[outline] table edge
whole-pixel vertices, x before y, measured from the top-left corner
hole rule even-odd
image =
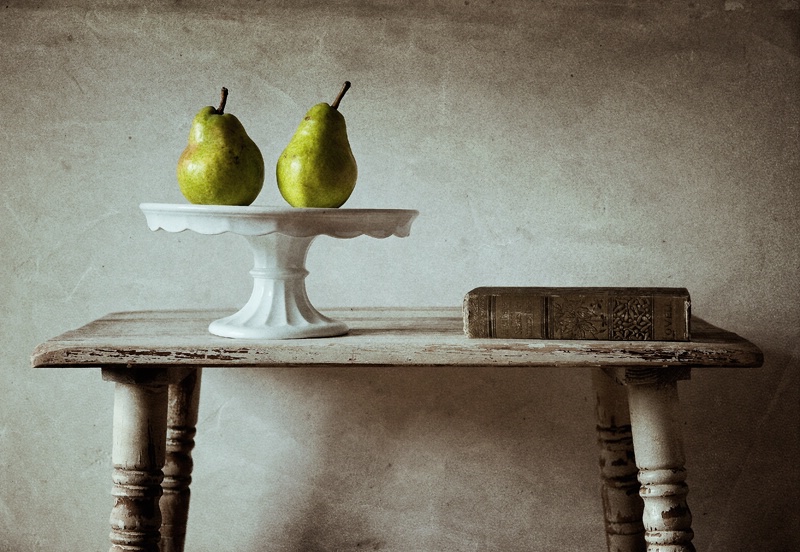
[[[291,362],[279,356],[271,357],[266,353],[247,356],[243,351],[255,343],[247,340],[224,340],[224,346],[200,348],[174,348],[173,353],[137,351],[135,347],[121,355],[116,349],[94,348],[94,354],[87,353],[90,348],[77,346],[69,342],[68,336],[96,323],[123,316],[163,313],[210,313],[217,309],[176,309],[172,310],[135,310],[114,312],[37,345],[30,358],[32,368],[86,368],[95,367],[160,368],[189,363],[205,367],[237,368],[270,367],[290,368],[375,366],[396,367],[525,367],[660,366],[688,366],[700,368],[756,368],[763,365],[764,357],[760,349],[745,338],[697,318],[692,319],[693,332],[716,338],[717,342],[707,339],[687,342],[645,341],[541,340],[464,339],[459,345],[458,362],[414,362],[416,352],[410,351],[400,357],[386,357],[379,364],[366,361],[340,362],[308,361]],[[359,307],[323,310],[340,315],[374,315],[389,311],[397,313],[435,313],[439,316],[456,319],[461,317],[461,309],[456,307]],[[293,345],[286,341],[270,341],[271,350],[291,350]],[[541,362],[519,361],[519,355],[540,356]],[[688,343],[695,344],[693,351],[687,351]],[[441,347],[440,355],[448,354],[446,347]],[[613,360],[608,357],[613,353],[622,356]],[[471,352],[477,357],[473,362],[468,359]],[[598,351],[605,357],[598,359]]]

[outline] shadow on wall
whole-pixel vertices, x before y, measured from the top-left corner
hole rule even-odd
[[[759,369],[729,369],[693,370],[691,383],[681,389],[681,401],[686,407],[684,439],[686,443],[690,493],[689,505],[694,514],[695,542],[700,550],[720,551],[731,550],[768,550],[772,552],[792,552],[800,549],[800,520],[795,509],[785,507],[800,502],[800,472],[793,468],[800,453],[800,421],[797,417],[797,406],[800,402],[800,359],[771,346],[762,346],[766,363]],[[752,520],[742,525],[741,519]],[[779,501],[768,497],[783,497]]]
[[[261,530],[253,541],[255,550],[287,549],[303,552],[375,550],[570,550],[577,541],[600,550],[604,542],[597,461],[593,396],[589,370],[455,368],[427,369],[419,368],[247,370],[227,372],[255,391],[282,388],[295,401],[306,402],[293,416],[307,407],[326,412],[320,423],[298,417],[282,421],[308,455],[316,457],[304,473],[289,473],[293,468],[285,465],[267,467],[265,485],[274,485],[275,476],[296,480],[302,494],[281,512],[261,501]]]

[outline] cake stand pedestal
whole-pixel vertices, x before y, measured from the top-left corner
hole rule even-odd
[[[418,214],[416,210],[386,209],[306,209],[252,206],[222,206],[144,203],[140,205],[150,229],[171,232],[193,231],[202,234],[212,235],[228,232],[244,236],[254,256],[254,265],[250,273],[253,278],[253,290],[247,303],[236,313],[210,323],[209,332],[222,337],[251,339],[282,339],[337,336],[348,333],[348,325],[324,316],[310,302],[305,287],[307,251],[317,236],[326,235],[336,238],[352,238],[363,235],[378,238],[393,236],[404,237],[409,236],[411,224]]]

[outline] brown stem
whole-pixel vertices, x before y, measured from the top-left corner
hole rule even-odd
[[[228,93],[228,89],[224,87],[222,87],[221,92],[221,100],[218,108],[217,109],[218,114],[223,114],[227,99]]]
[[[343,97],[350,87],[351,83],[349,81],[345,81],[344,85],[335,99],[331,106],[334,109],[338,109],[339,104]]]

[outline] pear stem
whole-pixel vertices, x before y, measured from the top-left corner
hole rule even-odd
[[[345,82],[342,88],[331,105],[332,109],[338,109],[340,102],[346,93],[349,89],[351,85],[350,81],[345,81]]]
[[[218,114],[223,114],[227,99],[228,93],[228,89],[224,87],[222,87],[221,92],[221,100],[218,108],[217,109]]]

